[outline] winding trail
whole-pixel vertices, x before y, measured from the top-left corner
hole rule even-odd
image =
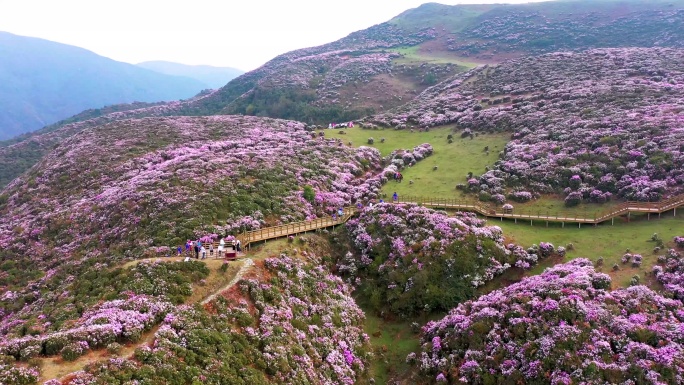
[[[95,363],[107,359],[116,357],[123,358],[131,358],[137,348],[143,346],[150,346],[153,342],[160,325],[159,323],[151,329],[144,333],[142,338],[138,341],[124,346],[118,354],[112,355],[108,354],[105,349],[98,349],[78,358],[74,361],[66,362],[58,355],[39,358],[43,363],[43,368],[38,382],[43,382],[54,378],[62,380],[72,373],[82,369],[88,364]],[[225,285],[215,290],[208,296],[200,302],[203,306],[213,300],[219,295],[237,284],[242,278],[254,265],[253,259],[249,258],[245,258],[235,276]],[[183,257],[179,258],[154,258],[137,260],[128,262],[125,266],[130,266],[143,261],[152,260],[156,260],[166,262],[178,262],[183,260]]]
[[[213,300],[219,295],[233,286],[239,282],[242,278],[254,264],[253,260],[248,258],[244,260],[243,264],[232,280],[227,284],[223,287],[217,290],[199,303],[203,305],[207,304]]]

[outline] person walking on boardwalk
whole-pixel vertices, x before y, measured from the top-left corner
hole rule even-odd
[[[339,208],[338,213],[339,218],[342,219],[344,215],[344,211],[343,208]]]
[[[201,259],[203,260],[206,259],[206,248],[203,246],[201,246],[200,251],[201,255]]]
[[[393,197],[393,201],[396,203],[398,200],[398,194],[395,192],[394,191]]]
[[[210,258],[213,258],[214,252],[214,248],[213,243],[214,242],[210,243],[209,248],[209,254]]]
[[[194,247],[195,257],[197,259],[199,259],[199,254],[200,248],[198,244],[199,243],[195,243]]]

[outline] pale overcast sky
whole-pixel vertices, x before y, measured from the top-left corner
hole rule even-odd
[[[306,0],[198,0],[176,1],[122,0],[105,2],[98,0],[0,0],[0,30],[20,35],[37,37],[85,48],[112,59],[132,63],[150,60],[165,60],[188,64],[205,64],[219,66],[230,66],[245,70],[254,69],[275,56],[295,49],[319,45],[339,39],[351,33],[388,20],[402,12],[426,2],[419,0],[340,0],[336,1]],[[444,0],[443,4],[474,3],[527,3],[531,0],[466,1]]]

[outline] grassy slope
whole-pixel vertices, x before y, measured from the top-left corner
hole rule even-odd
[[[491,5],[471,5],[455,7],[436,3],[428,3],[407,11],[390,20],[389,22],[407,30],[414,31],[422,29],[427,25],[432,25],[437,26],[452,33],[460,31],[474,23],[478,16],[495,7]]]
[[[395,191],[401,196],[423,196],[445,198],[458,198],[462,196],[461,192],[455,189],[456,184],[466,182],[466,174],[470,171],[476,174],[484,173],[486,164],[492,165],[496,160],[498,152],[502,150],[508,140],[509,135],[481,135],[473,139],[462,139],[455,134],[454,143],[448,144],[447,135],[451,133],[451,126],[432,129],[428,132],[411,132],[407,130],[363,130],[359,128],[347,129],[345,135],[336,134],[337,131],[326,130],[326,136],[331,137],[340,137],[346,142],[350,141],[355,146],[367,145],[368,137],[374,137],[375,143],[371,146],[380,150],[383,156],[387,155],[396,149],[410,149],[422,143],[429,143],[435,148],[432,156],[403,171],[404,179],[402,183],[391,182],[384,186],[383,192],[390,197]],[[491,150],[488,156],[483,150],[484,146],[489,146]],[[385,143],[379,143],[382,137],[386,138]],[[438,166],[438,171],[433,171],[433,166]],[[410,180],[414,180],[414,184],[409,184]]]
[[[674,236],[684,234],[684,210],[674,217],[672,212],[665,213],[661,219],[652,214],[650,222],[645,215],[633,216],[630,224],[623,220],[617,221],[613,227],[608,223],[596,227],[590,226],[567,225],[563,228],[557,224],[550,224],[548,228],[542,223],[536,223],[532,226],[520,223],[516,224],[511,221],[498,222],[494,221],[490,223],[501,227],[508,239],[526,247],[541,241],[550,242],[557,246],[564,246],[571,242],[576,249],[568,253],[566,260],[583,257],[596,261],[601,255],[604,259],[603,271],[613,276],[613,286],[628,286],[631,277],[637,273],[641,276],[642,282],[657,260],[657,256],[653,251],[656,242],[649,241],[653,233],[658,233],[665,242],[666,246],[674,247],[671,241]],[[641,268],[633,268],[629,265],[622,265],[620,259],[627,249],[634,253],[639,253],[645,257]],[[532,270],[527,274],[535,274],[542,273],[543,269],[559,261],[545,261]],[[611,271],[614,263],[620,264],[620,270],[616,272]]]
[[[416,45],[418,46],[402,47],[388,50],[404,55],[402,57],[394,60],[395,64],[418,64],[422,63],[437,64],[445,64],[450,63],[459,65],[465,70],[476,67],[481,64],[471,59],[463,58],[452,54],[447,51],[435,51],[424,49],[422,45]]]

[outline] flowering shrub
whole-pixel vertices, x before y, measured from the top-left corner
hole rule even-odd
[[[37,336],[29,336],[11,339],[7,338],[0,342],[0,355],[12,356],[18,359],[27,356],[24,352],[28,349],[34,349],[46,355],[61,353],[74,358],[80,355],[89,348],[102,348],[115,341],[137,341],[143,333],[162,320],[166,314],[172,310],[172,304],[152,297],[131,295],[128,299],[104,302],[83,315],[76,323],[77,326],[66,329],[62,331],[49,333]],[[68,346],[67,350],[63,349]]]
[[[460,305],[441,320],[429,322],[423,329],[422,352],[417,361],[422,371],[437,381],[440,376],[452,383],[479,384],[506,382],[517,383],[586,384],[625,383],[636,380],[646,383],[679,383],[684,375],[684,337],[680,331],[684,326],[684,307],[680,301],[664,298],[642,285],[609,292],[611,281],[608,275],[595,272],[589,259],[578,259],[550,268],[545,272]]]
[[[347,222],[347,230],[355,250],[341,257],[337,262],[337,270],[351,282],[359,285],[360,295],[370,300],[371,306],[377,310],[387,310],[404,317],[421,312],[445,309],[474,296],[476,287],[482,285],[520,260],[525,260],[518,266],[527,268],[536,263],[538,258],[515,246],[504,247],[502,233],[498,227],[489,227],[472,213],[457,213],[453,216],[419,206],[398,204],[380,204],[362,211],[360,216]]]
[[[578,192],[574,191],[568,194],[564,200],[565,206],[570,207],[579,205],[582,201],[582,194]]]
[[[12,360],[6,357],[0,356],[0,378],[3,384],[12,385],[28,385],[36,383],[39,377],[39,373],[37,369],[32,367],[31,368],[12,366]]]
[[[83,355],[87,351],[89,347],[88,343],[84,341],[76,341],[78,342],[73,342],[65,346],[61,351],[61,355],[64,360],[68,361],[72,361]]]
[[[663,286],[665,291],[669,293],[675,298],[682,300],[684,300],[684,260],[680,252],[670,248],[665,255],[659,256],[658,261],[661,265],[655,265],[653,268],[653,272],[657,279]]]
[[[142,333],[161,321],[172,308],[172,302],[179,303],[191,294],[190,282],[197,282],[209,274],[208,268],[203,263],[192,261],[188,262],[142,262],[127,269],[108,270],[95,266],[77,279],[69,278],[71,296],[64,295],[48,300],[38,301],[42,314],[32,319],[31,307],[26,307],[16,314],[6,317],[1,325],[5,334],[0,343],[0,355],[7,355],[24,360],[39,354],[52,355],[61,353],[74,358],[80,355],[74,345],[63,351],[67,345],[84,343],[82,350],[104,347],[115,341],[136,341]],[[20,337],[21,326],[27,323],[42,325],[41,335]],[[75,300],[82,306],[80,313],[72,304]],[[5,296],[4,301],[10,301],[12,296]],[[101,301],[109,298],[120,298],[115,300]]]
[[[684,237],[680,236],[675,236],[673,240],[677,246],[677,247],[684,248]]]
[[[643,259],[642,255],[638,254],[627,253],[622,256],[621,260],[623,264],[626,264],[631,262],[633,268],[634,267],[640,267],[643,260]]]
[[[352,384],[366,377],[370,346],[362,328],[364,316],[351,297],[349,287],[338,278],[328,273],[315,256],[307,263],[283,255],[266,260],[258,275],[270,277],[263,281],[253,278],[243,279],[227,299],[220,297],[206,308],[182,306],[166,316],[155,338],[154,346],[137,349],[134,360],[117,359],[88,366],[84,372],[76,373],[77,383],[103,383],[112,378],[131,380],[177,383],[192,383],[196,381],[233,384],[272,384],[311,383]]]
[[[530,192],[526,191],[514,191],[508,195],[508,198],[514,201],[522,203],[532,200],[533,196]]]

